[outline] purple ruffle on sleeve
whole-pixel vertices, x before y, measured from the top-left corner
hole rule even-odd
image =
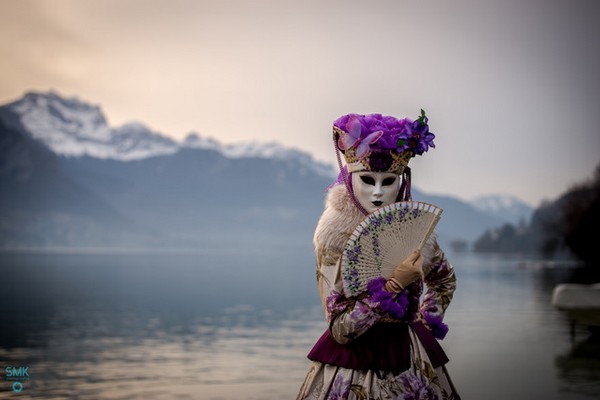
[[[372,301],[379,303],[378,308],[392,317],[400,319],[404,316],[408,306],[408,299],[405,291],[403,291],[397,295],[391,292],[389,292],[384,288],[387,281],[384,277],[381,277],[370,280],[367,286],[367,289]]]
[[[433,315],[427,313],[423,313],[423,317],[425,320],[433,335],[438,339],[444,339],[444,338],[448,332],[449,328],[446,324],[442,322],[442,317]]]

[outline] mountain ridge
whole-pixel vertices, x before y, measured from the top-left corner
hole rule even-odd
[[[528,222],[531,218],[535,208],[513,195],[503,194],[496,194],[488,194],[475,197],[469,201],[475,208],[483,212],[496,216],[504,221],[512,223],[516,225]]]
[[[271,158],[295,157],[303,160],[306,168],[324,176],[333,177],[334,173],[333,167],[328,164],[317,161],[310,154],[272,142],[267,143],[247,142],[225,145],[213,138],[201,136],[194,132],[188,134],[184,140],[178,142],[159,132],[152,130],[141,122],[129,122],[117,127],[109,126],[100,106],[91,104],[74,97],[66,98],[53,91],[45,93],[37,92],[28,92],[20,99],[6,105],[8,109],[14,113],[32,137],[43,142],[57,154],[69,157],[91,156],[97,158],[130,161],[166,154],[172,154],[183,148],[199,148],[217,151],[230,158],[250,157]]]
[[[115,128],[108,127],[101,108],[75,99],[64,99],[55,93],[45,94],[28,93],[23,99],[0,107],[0,172],[0,187],[15,192],[3,197],[12,201],[11,205],[4,201],[1,212],[5,215],[18,214],[20,219],[11,219],[1,232],[0,246],[149,246],[192,247],[208,243],[217,246],[230,240],[234,231],[241,243],[262,246],[269,242],[289,245],[295,240],[303,242],[310,238],[322,209],[326,187],[334,180],[334,166],[315,162],[311,155],[295,149],[288,149],[276,143],[224,145],[213,139],[191,134],[180,143],[150,130],[140,123],[131,123]],[[435,203],[446,210],[438,228],[440,240],[446,244],[457,240],[474,241],[484,230],[504,223],[500,218],[452,196],[430,195],[413,188],[414,199]],[[27,180],[27,172],[36,158],[47,159],[52,168],[46,168],[44,180]],[[53,206],[36,215],[24,199],[42,199],[44,204],[51,198],[63,199],[65,207]],[[13,189],[15,176],[21,176],[20,192]],[[21,223],[35,214],[28,227]],[[105,210],[106,216],[99,216],[96,210]],[[56,182],[53,187],[42,182]],[[74,145],[82,145],[76,152]],[[56,149],[70,149],[62,153]]]

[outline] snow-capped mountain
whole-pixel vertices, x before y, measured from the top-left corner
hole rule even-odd
[[[298,160],[303,167],[300,171],[302,175],[308,172],[315,172],[322,176],[329,178],[334,178],[337,172],[332,165],[315,160],[312,156],[304,152],[294,149],[285,147],[275,142],[262,143],[252,142],[244,142],[233,144],[222,144],[214,139],[201,137],[196,133],[190,133],[181,144],[182,147],[215,150],[219,152],[226,157],[231,158],[270,158],[282,160]]]
[[[532,206],[513,196],[504,194],[494,194],[490,195],[478,196],[469,202],[477,209],[488,214],[495,216],[499,219],[516,224],[523,222],[528,222],[534,210]]]
[[[144,158],[156,155],[175,153],[178,149],[178,143],[138,123],[130,123],[117,128],[109,127],[100,107],[83,102],[75,98],[64,98],[53,92],[45,93],[37,93],[29,92],[21,99],[8,105],[7,108],[18,116],[22,125],[33,138],[42,141],[54,152],[60,155],[73,157],[88,156],[104,159],[116,159],[126,161]]]
[[[183,148],[190,148],[214,150],[229,158],[270,158],[295,160],[305,167],[305,171],[310,171],[329,178],[336,175],[333,166],[314,160],[312,156],[304,152],[282,146],[276,143],[268,143],[248,142],[225,145],[212,138],[206,138],[194,133],[189,134],[181,143],[152,130],[140,123],[132,122],[115,128],[109,127],[100,107],[74,98],[65,98],[54,92],[43,93],[29,92],[21,99],[5,106],[17,115],[22,125],[34,139],[42,141],[55,153],[63,156],[74,157],[89,156],[102,159],[114,159],[124,161],[138,160],[160,155],[172,154]]]

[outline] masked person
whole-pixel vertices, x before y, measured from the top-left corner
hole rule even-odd
[[[457,287],[454,271],[432,235],[420,251],[415,251],[397,266],[390,278],[379,277],[368,282],[368,289],[358,296],[344,297],[340,260],[346,243],[357,225],[369,214],[381,207],[403,200],[410,200],[410,170],[407,165],[411,157],[424,154],[434,144],[425,113],[421,110],[421,116],[415,121],[376,114],[367,115],[349,114],[334,121],[334,141],[340,172],[337,181],[329,188],[325,209],[318,223],[313,240],[317,261],[317,283],[329,327],[307,356],[313,361],[298,395],[298,399],[459,399],[445,367],[448,359],[437,340],[445,336],[449,328],[441,321]],[[346,166],[342,167],[340,151],[345,158]],[[421,301],[424,284],[426,291]]]

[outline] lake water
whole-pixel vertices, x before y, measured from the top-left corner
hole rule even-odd
[[[220,251],[207,249],[181,254],[0,254],[0,398],[157,399],[294,399],[310,363],[305,356],[326,327],[315,284],[314,260],[310,247]],[[536,268],[519,258],[449,254],[458,276],[458,290],[445,318],[451,330],[442,344],[451,360],[447,366],[463,399],[588,399],[600,397],[600,353],[596,344],[586,342],[587,332],[580,327],[572,344],[566,317],[549,305],[553,286],[568,279],[572,270]],[[28,379],[20,379],[15,393],[6,367],[27,368]]]

